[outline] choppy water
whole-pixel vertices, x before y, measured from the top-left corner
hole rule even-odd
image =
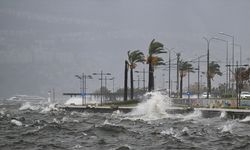
[[[89,113],[69,112],[56,109],[54,105],[44,104],[35,104],[4,101],[0,101],[0,149],[23,149],[27,150],[32,149],[79,149],[88,150],[103,149],[101,150],[110,149],[124,150],[133,149],[137,150],[141,149],[145,150],[150,149],[212,149],[250,149],[250,117],[240,120],[233,120],[227,119],[223,112],[220,116],[212,118],[202,118],[201,113],[197,111],[191,114],[178,114],[172,115],[165,113],[162,107],[166,107],[162,95],[151,99],[144,103],[140,104],[138,108],[129,114],[123,114],[118,111],[111,114],[97,113]]]

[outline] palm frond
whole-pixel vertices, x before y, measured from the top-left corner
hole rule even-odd
[[[136,67],[136,63],[140,63],[139,62],[143,63],[145,60],[144,54],[141,52],[139,51],[141,50],[136,50],[132,51],[128,51],[127,55],[128,53],[128,60],[131,68],[135,68]]]
[[[153,39],[150,44],[149,47],[148,52],[150,56],[159,54],[163,53],[167,53],[167,51],[165,51],[163,47],[165,46],[161,43],[154,40],[156,39]]]

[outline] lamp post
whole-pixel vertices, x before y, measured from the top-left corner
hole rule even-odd
[[[232,74],[234,74],[234,65],[235,67],[234,62],[234,45],[235,47],[234,40],[234,36],[232,35],[221,32],[219,32],[219,34],[229,37],[233,38],[232,39],[232,66],[231,64],[232,68]],[[234,88],[234,83],[232,83],[232,91]],[[232,80],[232,82],[233,82],[233,81]]]
[[[213,37],[209,39],[208,39],[205,37],[202,38],[207,42],[207,99],[209,99],[210,88],[209,83],[211,85],[209,82],[209,71],[210,73],[209,68],[209,55],[210,57],[209,51],[210,43],[213,38]]]
[[[87,96],[86,98],[87,92],[87,79],[92,79],[94,78],[90,75],[85,75],[83,76],[84,78],[84,89],[85,95],[84,93],[85,103],[86,106],[87,102],[86,104],[87,101]]]
[[[75,78],[76,76],[79,80],[80,78],[80,91],[82,98],[82,105],[85,104],[86,104],[86,95],[85,97],[87,89],[87,84],[86,80],[89,79],[93,79],[91,75],[85,75],[83,72],[81,76],[79,75],[75,75]]]
[[[100,81],[101,79],[101,86],[100,90],[101,98],[101,105],[103,105],[103,94],[102,96],[103,92],[102,86],[103,82],[102,84],[103,76],[104,75],[111,75],[111,73],[103,73],[102,69],[100,73],[93,73],[93,75],[100,75],[101,76]]]
[[[76,76],[79,80],[80,78],[80,91],[82,99],[82,106],[84,103],[84,83],[85,85],[84,80],[84,73],[82,73],[82,76],[78,75],[75,75],[75,78]]]
[[[112,91],[114,94],[114,87],[115,77],[111,77],[113,78],[109,78],[108,80],[112,80],[113,82],[112,87]]]
[[[240,65],[242,65],[242,46],[239,44],[234,43],[234,45],[239,47],[240,49]]]
[[[144,93],[146,91],[145,82],[145,75],[146,71],[145,73],[145,68],[143,68],[143,71],[135,71],[135,73],[143,73],[143,81],[142,79],[143,83],[143,87]]]
[[[198,100],[200,96],[200,58],[207,56],[207,54],[203,55],[202,55],[197,58],[198,60],[198,68],[195,68],[195,70],[198,70]]]
[[[226,92],[225,92],[226,94],[229,88],[230,90],[230,82],[229,77],[228,77],[230,72],[229,71],[228,67],[226,67]],[[214,39],[220,41],[227,43],[226,44],[226,65],[228,65],[228,41],[226,40],[224,40],[220,38],[215,37]]]

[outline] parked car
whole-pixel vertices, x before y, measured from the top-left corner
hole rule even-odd
[[[242,91],[241,94],[240,98],[241,97],[243,99],[250,98],[250,92],[244,91]]]
[[[201,98],[207,98],[207,92],[203,92],[201,96]],[[211,97],[211,94],[209,94],[209,97]]]

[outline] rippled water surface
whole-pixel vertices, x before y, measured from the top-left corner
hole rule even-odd
[[[134,149],[186,149],[238,149],[250,149],[250,130],[249,118],[242,120],[228,120],[224,114],[220,116],[212,118],[203,118],[200,112],[196,111],[190,114],[168,114],[159,109],[163,106],[161,101],[154,100],[154,103],[145,103],[140,105],[138,109],[129,114],[123,114],[118,111],[111,114],[99,113],[91,113],[69,112],[56,109],[53,105],[45,104],[32,104],[25,102],[21,102],[0,101],[0,149],[61,149],[82,149],[86,150],[91,149],[117,149],[121,150]],[[146,109],[143,111],[143,107],[151,107]]]

